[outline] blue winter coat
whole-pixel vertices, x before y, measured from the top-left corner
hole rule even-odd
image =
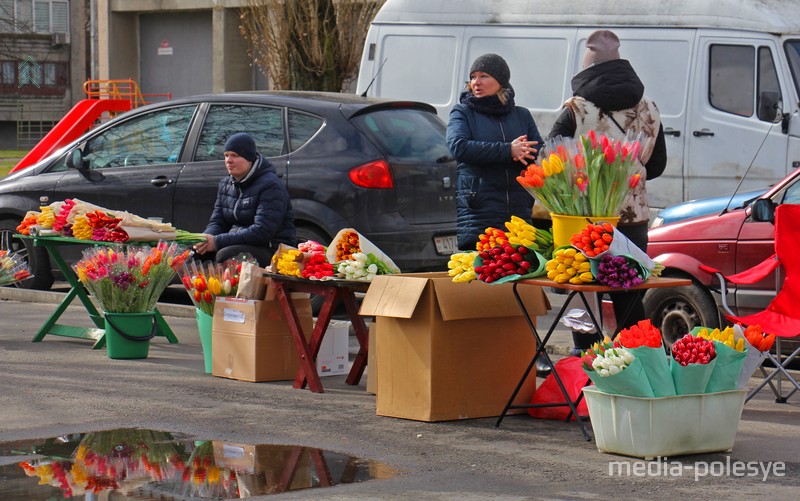
[[[530,222],[533,199],[515,179],[526,166],[512,160],[510,143],[519,136],[526,135],[528,140],[540,142],[536,149],[543,147],[543,141],[530,113],[526,108],[515,107],[507,115],[493,116],[479,113],[462,104],[456,104],[450,114],[447,132],[447,141],[451,153],[458,163],[456,189],[458,247],[464,250],[474,250],[479,236],[489,225],[503,230],[503,223],[515,215]]]
[[[271,163],[259,155],[247,176],[241,182],[230,176],[222,179],[219,184],[216,202],[208,225],[204,233],[214,235],[215,246],[219,249],[233,245],[250,245],[276,248],[280,242],[293,246],[297,245],[293,211],[288,193]]]

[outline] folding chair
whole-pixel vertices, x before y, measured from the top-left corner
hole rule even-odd
[[[765,378],[763,382],[749,393],[745,401],[749,400],[768,383],[776,397],[776,402],[784,403],[796,392],[800,389],[800,385],[785,368],[800,354],[800,346],[784,360],[782,357],[781,338],[794,338],[800,336],[800,285],[800,261],[797,257],[800,247],[800,205],[790,204],[781,204],[775,210],[774,254],[761,263],[749,269],[734,275],[726,276],[716,269],[702,264],[699,269],[718,277],[725,316],[730,322],[738,322],[744,325],[760,325],[762,331],[776,335],[776,356],[766,352],[765,360],[770,360],[776,369],[767,375],[762,363],[760,369]],[[737,316],[726,303],[726,282],[737,284],[751,284],[761,281],[773,270],[776,274],[776,295],[764,311],[744,316]],[[781,389],[782,375],[794,388],[787,394],[783,396]],[[783,270],[784,278],[782,284],[779,279],[779,265]],[[771,381],[777,377],[777,388]]]

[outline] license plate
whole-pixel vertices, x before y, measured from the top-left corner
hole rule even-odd
[[[458,251],[457,244],[457,237],[454,235],[444,236],[434,237],[434,241],[437,253],[441,255],[450,255]]]

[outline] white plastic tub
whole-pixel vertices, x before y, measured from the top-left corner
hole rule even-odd
[[[735,390],[716,393],[653,398],[641,398],[603,393],[594,387],[584,387],[583,391],[586,399],[598,451],[649,459],[697,453],[730,451],[733,446],[747,390]]]

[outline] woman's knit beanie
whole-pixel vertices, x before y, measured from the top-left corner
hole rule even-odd
[[[505,60],[500,55],[489,53],[478,57],[473,63],[470,69],[470,75],[477,71],[481,71],[490,75],[498,81],[502,88],[509,88],[510,70]]]
[[[583,65],[584,69],[596,64],[620,58],[619,50],[620,42],[616,34],[608,30],[597,30],[590,34],[586,42],[586,46],[587,50],[584,56]]]

